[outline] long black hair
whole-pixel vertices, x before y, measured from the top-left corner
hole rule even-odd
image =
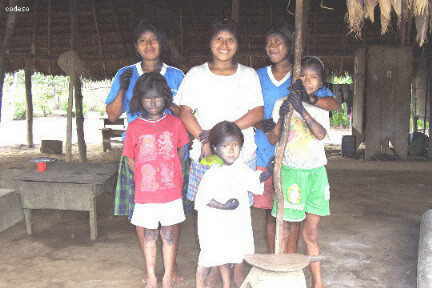
[[[141,113],[145,116],[147,114],[142,105],[142,99],[145,98],[147,92],[152,89],[155,89],[158,94],[159,95],[164,98],[165,105],[165,109],[171,106],[172,102],[172,96],[171,91],[164,77],[160,73],[156,72],[147,72],[140,76],[137,81],[135,85],[132,98],[130,104],[130,112],[133,114],[137,113]]]
[[[227,18],[222,20],[218,20],[214,22],[210,25],[209,34],[209,47],[212,40],[219,32],[224,31],[230,32],[234,37],[237,42],[237,49],[236,53],[233,58],[233,63],[237,62],[236,56],[237,56],[240,45],[239,42],[239,31],[238,24],[234,21],[231,19],[227,19]],[[210,50],[208,60],[210,61],[214,58],[213,57]]]
[[[209,142],[213,150],[217,146],[223,142],[226,137],[231,136],[236,137],[239,141],[241,146],[243,145],[244,141],[244,137],[242,132],[240,128],[233,122],[226,121],[222,121],[217,124],[210,130],[209,135]]]
[[[269,28],[265,34],[265,40],[271,35],[276,35],[280,36],[283,40],[288,49],[288,53],[287,57],[289,62],[293,64],[293,58],[294,40],[294,36],[293,27],[285,23],[281,23],[283,24],[274,25]]]
[[[158,28],[154,25],[150,23],[145,20],[141,20],[135,28],[133,34],[133,39],[135,46],[139,38],[143,33],[148,32],[152,32],[156,37],[159,43],[160,47],[160,55],[159,57],[161,61],[171,65],[179,64],[178,63],[180,60],[178,56],[169,42],[166,33],[162,30]]]
[[[326,80],[326,74],[325,67],[323,62],[319,57],[315,56],[306,56],[302,58],[301,65],[302,69],[309,67],[315,70],[320,73],[322,84],[323,82],[323,85]]]

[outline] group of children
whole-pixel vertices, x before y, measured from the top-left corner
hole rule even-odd
[[[161,283],[163,288],[173,287],[178,277],[176,273],[176,257],[180,225],[185,219],[182,197],[184,184],[185,156],[189,149],[190,134],[202,144],[200,159],[212,164],[197,185],[194,207],[198,213],[197,217],[200,251],[196,276],[196,287],[208,287],[207,277],[211,268],[218,267],[224,288],[231,287],[231,266],[238,272],[234,277],[236,286],[241,286],[244,256],[255,252],[250,209],[250,193],[256,194],[255,207],[267,209],[267,236],[270,253],[274,242],[273,219],[277,212],[277,201],[273,200],[271,179],[272,171],[269,164],[274,153],[274,145],[280,137],[284,117],[291,109],[293,114],[289,129],[289,142],[284,152],[283,165],[281,169],[282,189],[284,196],[284,220],[291,224],[285,231],[293,231],[284,238],[292,237],[291,243],[296,243],[300,228],[299,223],[304,222],[302,232],[308,255],[319,255],[319,249],[317,241],[320,216],[329,215],[329,187],[325,168],[326,160],[322,139],[326,136],[329,126],[328,111],[334,104],[331,99],[319,98],[332,95],[323,88],[324,64],[316,57],[308,57],[303,60],[299,88],[288,90],[291,85],[291,62],[289,58],[290,36],[282,30],[272,30],[266,36],[266,51],[272,65],[257,71],[262,88],[264,113],[254,113],[262,120],[254,122],[256,132],[257,154],[259,169],[255,170],[239,160],[245,140],[244,128],[241,121],[220,121],[207,131],[185,125],[185,118],[193,114],[182,113],[185,107],[173,104],[173,97],[180,85],[183,75],[170,66],[163,63],[160,58],[164,43],[155,28],[147,25],[136,33],[135,47],[142,58],[142,62],[122,69],[116,74],[107,104],[107,111],[113,120],[125,111],[131,119],[125,137],[122,158],[123,168],[134,181],[132,209],[121,206],[124,214],[129,214],[131,223],[136,226],[140,245],[146,261],[146,287],[158,287],[155,269],[158,236],[162,238],[162,248],[165,273]],[[207,67],[217,75],[231,75],[229,71],[214,72],[228,60],[234,66],[230,49],[236,52],[237,46],[230,46],[229,41],[237,41],[229,29],[221,30],[213,36],[210,42],[214,60]],[[313,288],[323,287],[318,261],[311,265]],[[124,199],[131,197],[130,189],[120,187]],[[296,252],[295,244],[291,244],[291,250],[287,247],[286,252]]]

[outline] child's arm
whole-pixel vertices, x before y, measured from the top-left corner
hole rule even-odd
[[[332,111],[337,110],[340,108],[340,105],[337,100],[333,97],[321,97],[313,96],[317,98],[315,101],[314,105],[328,111]]]
[[[266,133],[267,136],[270,143],[274,145],[279,141],[281,133],[281,126],[282,128],[281,118],[280,118],[273,129],[273,130],[269,131],[271,132]]]
[[[239,201],[237,199],[233,198],[232,198],[228,200],[224,203],[219,202],[213,198],[207,205],[208,206],[212,208],[224,210],[232,210],[236,209],[239,205]]]
[[[183,167],[184,161],[183,162],[184,154],[185,151],[184,150],[185,146],[181,146],[183,147],[178,148],[178,156],[180,160],[181,166],[182,171],[184,171],[184,168],[186,167]]]
[[[302,96],[298,93],[293,93],[288,97],[288,101],[293,107],[301,116],[316,139],[322,140],[325,137],[327,132],[325,128],[314,119],[305,109],[302,102]]]
[[[323,140],[327,133],[326,129],[313,118],[312,117],[306,110],[302,116],[308,127],[312,133],[318,140]]]

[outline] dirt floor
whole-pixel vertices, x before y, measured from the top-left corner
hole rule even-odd
[[[322,219],[320,241],[323,254],[326,258],[322,263],[324,279],[327,288],[360,287],[374,287],[411,288],[416,286],[417,247],[420,216],[432,206],[432,167],[431,162],[390,161],[386,162],[377,162],[347,159],[332,154],[328,167],[332,195],[331,206],[332,215]],[[107,192],[98,203],[99,238],[93,242],[89,240],[88,214],[84,212],[37,210],[34,214],[34,235],[27,237],[23,221],[0,234],[0,287],[64,288],[77,287],[85,288],[102,287],[143,287],[142,282],[144,261],[137,244],[134,229],[124,217],[111,216],[112,196]],[[35,169],[29,159],[40,156],[38,149],[0,147],[0,187],[14,186],[13,177],[26,169]],[[179,273],[186,279],[179,287],[194,287],[193,280],[198,254],[198,248],[192,218],[183,224],[178,261]],[[253,210],[256,251],[265,252],[263,211]],[[90,145],[89,159],[94,162],[111,162],[118,160],[119,150],[102,154],[100,145]],[[158,271],[162,273],[160,257]]]

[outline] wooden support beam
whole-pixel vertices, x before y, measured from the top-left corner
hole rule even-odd
[[[92,9],[92,14],[95,27],[96,31],[97,40],[98,44],[98,53],[100,58],[101,56],[102,60],[102,65],[104,76],[107,80],[109,78],[107,72],[107,70],[105,60],[105,56],[103,50],[103,41],[100,32],[99,24],[98,22],[96,9],[95,4],[95,0],[93,0],[91,1]]]
[[[239,23],[240,11],[240,0],[232,0],[232,6],[231,19],[235,21],[237,23]]]
[[[8,12],[7,16],[4,35],[3,38],[0,49],[0,122],[1,120],[2,101],[3,97],[3,89],[6,67],[5,68],[6,65],[5,60],[9,42],[15,28],[16,17],[16,13]],[[9,2],[9,6],[13,6],[17,5],[18,0],[10,0]]]
[[[298,79],[301,72],[301,61],[303,54],[303,48],[304,26],[304,22],[303,18],[304,14],[304,0],[296,0],[295,21],[295,35],[294,59],[293,76],[293,80]]]
[[[73,98],[73,88],[75,81],[75,77],[72,75],[70,75],[69,80],[69,94],[68,98],[67,115],[66,139],[65,157],[65,161],[67,162],[71,162],[72,160],[72,120]]]
[[[47,13],[48,17],[47,22],[47,42],[48,58],[50,58],[51,54],[51,38],[52,12],[52,0],[48,0],[48,9]],[[52,74],[52,61],[49,61],[49,74]]]
[[[285,252],[282,249],[283,245],[282,244],[283,239],[282,236],[283,231],[284,199],[281,187],[281,183],[280,172],[285,149],[288,141],[290,123],[293,109],[289,109],[292,110],[285,117],[281,137],[276,146],[274,174],[273,175],[276,196],[278,200],[278,206],[276,222],[275,252],[275,254],[281,254]],[[301,59],[303,51],[303,44],[304,22],[303,18],[304,8],[304,0],[296,0],[295,21],[295,39],[294,62],[294,71],[293,79],[298,79],[301,71]]]
[[[33,112],[32,91],[32,86],[31,82],[32,70],[28,65],[25,69],[25,79],[26,101],[26,111],[27,133],[27,144],[29,148],[34,147],[33,136]]]
[[[83,99],[81,91],[81,82],[80,75],[76,66],[75,59],[73,62],[73,66],[71,78],[72,85],[74,89],[75,107],[75,115],[77,135],[79,152],[80,160],[82,162],[87,161],[86,152],[86,145],[84,135],[84,126],[83,103]],[[71,49],[77,51],[79,50],[79,43],[78,20],[78,0],[71,0],[70,4],[71,42]]]

